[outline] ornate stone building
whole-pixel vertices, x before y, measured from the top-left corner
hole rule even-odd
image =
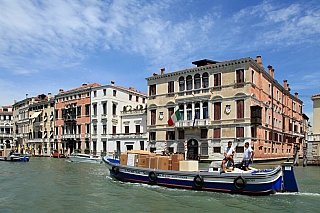
[[[150,151],[168,149],[172,152],[187,152],[188,158],[215,159],[222,159],[224,149],[231,140],[236,150],[236,158],[242,158],[245,142],[249,142],[256,152],[255,157],[260,159],[293,157],[294,147],[301,149],[300,145],[305,139],[302,106],[302,101],[298,98],[298,94],[292,95],[286,79],[282,87],[274,77],[274,69],[270,65],[267,72],[263,66],[259,55],[255,60],[250,57],[220,62],[206,59],[193,62],[195,67],[168,73],[162,68],[160,74],[155,73],[146,79],[148,83],[148,102],[147,125],[149,136],[149,147]],[[169,126],[167,121],[178,108],[182,119],[173,126]]]
[[[16,145],[13,139],[13,117],[12,106],[2,106],[2,108],[0,108],[0,149],[3,149],[4,147],[9,148],[15,148],[15,144]]]

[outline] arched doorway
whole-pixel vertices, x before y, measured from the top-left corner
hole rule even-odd
[[[190,139],[189,141],[188,139],[187,146],[187,159],[193,160],[197,160],[198,158],[198,141],[195,139]]]

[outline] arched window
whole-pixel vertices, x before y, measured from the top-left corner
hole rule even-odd
[[[185,82],[184,77],[180,77],[179,80],[179,91],[184,91],[185,89]]]
[[[209,86],[209,76],[207,72],[205,72],[204,74],[203,72],[202,79],[202,87],[204,88],[208,88]]]
[[[202,107],[203,109],[203,119],[207,119],[208,117],[208,103],[206,102],[204,102]]]
[[[196,119],[200,119],[200,103],[196,103],[195,106],[195,117]]]
[[[200,74],[195,74],[194,79],[194,89],[199,89],[201,86],[201,81]]]
[[[187,104],[187,120],[192,120],[192,104]]]
[[[184,120],[184,105],[180,105],[179,108],[181,120]]]
[[[186,82],[187,86],[187,90],[192,90],[192,77],[190,74],[188,77],[187,75]]]

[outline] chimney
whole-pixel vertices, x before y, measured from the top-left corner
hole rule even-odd
[[[26,94],[26,100],[28,98],[28,94]]]
[[[259,55],[257,56],[256,57],[256,61],[262,68],[262,65],[261,56]]]
[[[271,69],[271,75],[273,79],[274,77],[274,69]]]
[[[52,96],[51,97],[51,93],[48,93],[48,100],[50,100]]]
[[[158,74],[157,73],[153,73],[153,76],[157,76]]]
[[[298,100],[298,92],[297,93],[296,91],[295,96]]]
[[[287,89],[289,92],[291,90],[289,86],[289,84],[286,85],[288,86]]]
[[[287,90],[288,90],[288,87],[287,80],[283,80],[284,84],[284,89]]]
[[[63,93],[65,91],[63,89],[59,89],[59,93]]]
[[[113,85],[114,87],[115,82],[113,81],[111,81],[111,85]]]
[[[273,66],[269,65],[268,65],[267,69],[268,67],[268,72],[271,77],[272,75],[272,67]]]
[[[165,72],[165,68],[161,68],[160,71],[161,69],[161,74],[162,76]]]
[[[87,86],[87,83],[83,83],[82,86]]]
[[[129,90],[134,91],[134,87],[130,86],[129,89]]]

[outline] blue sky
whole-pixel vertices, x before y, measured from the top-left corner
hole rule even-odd
[[[318,0],[290,0],[285,1],[271,0],[249,0],[245,1],[233,0],[170,0],[154,1],[132,0],[49,0],[45,1],[29,0],[0,0],[0,106],[13,104],[13,100],[23,100],[27,92],[31,96],[50,93],[57,94],[60,88],[66,90],[81,86],[82,83],[92,83],[109,84],[112,79],[116,85],[127,87],[132,86],[139,91],[147,92],[147,84],[145,78],[165,67],[167,72],[193,67],[192,61],[206,58],[221,61],[261,55],[264,66],[272,65],[275,70],[275,77],[281,85],[286,78],[293,93],[298,92],[305,105],[303,111],[312,119],[312,103],[310,96],[320,93],[320,4]]]

